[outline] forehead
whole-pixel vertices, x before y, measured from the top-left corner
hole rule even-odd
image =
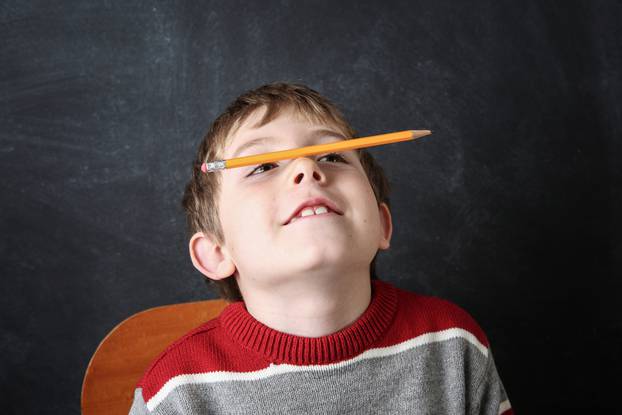
[[[242,122],[236,121],[232,127],[224,145],[223,158],[229,158],[240,147],[254,138],[265,135],[264,132],[273,135],[285,134],[290,129],[310,130],[314,129],[334,132],[338,135],[348,139],[348,132],[344,126],[339,125],[335,122],[320,119],[296,110],[291,107],[284,108],[269,121],[262,125],[263,118],[267,111],[266,107],[264,106],[255,110],[246,117]]]

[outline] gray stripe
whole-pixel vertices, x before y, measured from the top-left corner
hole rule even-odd
[[[134,399],[129,414],[132,415],[145,415],[149,413],[142,396],[142,388],[136,388],[134,395]]]

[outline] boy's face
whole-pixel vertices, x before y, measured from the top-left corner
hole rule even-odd
[[[337,154],[345,159],[345,163],[334,156],[318,155],[279,161],[262,167],[252,166],[223,170],[218,204],[225,244],[222,248],[224,256],[228,258],[239,272],[239,284],[242,294],[251,287],[269,288],[298,279],[327,277],[332,278],[338,274],[369,274],[369,266],[377,250],[388,248],[391,232],[390,214],[385,204],[379,208],[369,181],[355,152],[349,151]],[[265,113],[265,107],[254,112],[228,140],[223,158],[227,159],[273,151],[291,149],[309,145],[339,141],[342,136],[336,126],[313,123],[290,111],[284,112],[271,122],[259,128],[253,128]],[[323,197],[333,202],[342,215],[334,213],[310,216],[285,224],[301,203],[316,197]],[[239,151],[244,144],[261,137],[269,137],[266,143]]]

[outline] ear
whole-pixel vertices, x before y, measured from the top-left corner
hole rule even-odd
[[[235,272],[236,268],[228,253],[225,249],[215,242],[215,238],[208,236],[201,232],[197,232],[191,238],[189,244],[190,255],[194,266],[197,270],[212,280],[220,280],[229,277]]]
[[[379,214],[381,226],[380,244],[379,247],[380,249],[385,250],[390,247],[390,242],[392,234],[392,221],[391,214],[389,208],[386,203],[382,202],[379,206]]]

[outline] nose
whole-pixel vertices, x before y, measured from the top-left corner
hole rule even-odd
[[[326,181],[326,177],[315,161],[307,157],[300,157],[294,160],[293,159],[292,168],[290,174],[290,183],[297,184],[309,181],[323,183]]]

